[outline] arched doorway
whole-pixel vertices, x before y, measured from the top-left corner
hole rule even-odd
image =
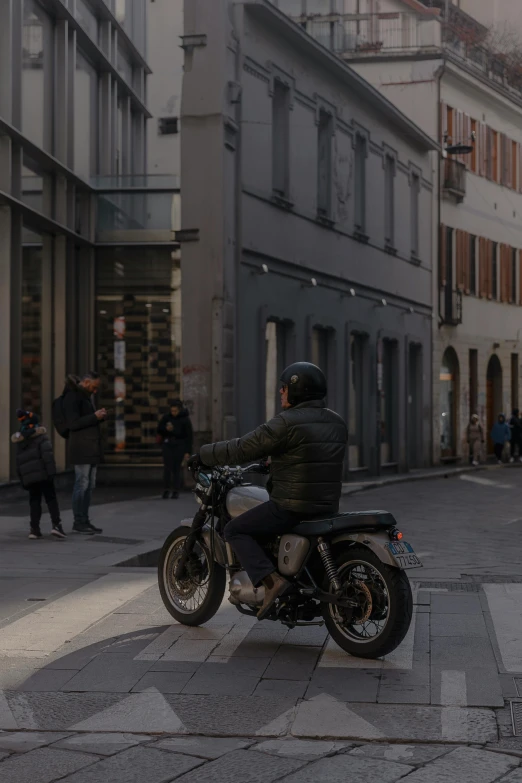
[[[493,453],[493,444],[489,434],[497,418],[498,414],[503,412],[503,392],[502,394],[503,380],[502,367],[498,357],[495,353],[489,360],[487,371],[487,393],[486,397],[487,419],[488,443],[488,453]]]
[[[444,354],[440,371],[440,446],[442,459],[451,459],[457,455],[458,411],[459,363],[454,348],[447,348]]]

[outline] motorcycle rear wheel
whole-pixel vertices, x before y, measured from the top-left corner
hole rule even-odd
[[[207,622],[216,614],[222,603],[226,587],[226,570],[217,563],[211,561],[209,552],[202,544],[196,543],[191,561],[187,566],[187,579],[179,580],[175,577],[176,566],[182,553],[185,540],[191,532],[191,528],[184,526],[178,528],[169,535],[163,545],[160,555],[158,567],[158,584],[163,604],[172,617],[180,623],[189,626],[198,626]]]
[[[360,606],[351,617],[345,611],[331,604],[325,604],[323,608],[323,616],[330,635],[341,648],[352,656],[363,658],[379,658],[388,654],[398,647],[409,630],[413,609],[413,601],[410,583],[405,573],[382,562],[371,550],[361,546],[351,546],[333,552],[343,590],[351,593],[353,584],[360,599]]]

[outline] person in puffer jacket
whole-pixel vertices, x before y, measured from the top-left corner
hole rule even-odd
[[[22,486],[29,491],[30,515],[30,539],[38,539],[42,538],[40,523],[42,512],[42,496],[44,497],[51,517],[52,525],[52,534],[55,538],[62,539],[66,538],[61,523],[59,506],[54,485],[54,477],[57,471],[52,444],[48,437],[46,428],[40,425],[38,417],[34,413],[21,409],[17,409],[17,417],[20,423],[20,430],[12,436],[11,440],[16,446],[16,462],[17,470]]]

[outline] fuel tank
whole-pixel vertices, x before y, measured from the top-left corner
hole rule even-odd
[[[262,487],[251,485],[253,486],[240,486],[233,489],[228,493],[226,501],[227,510],[231,517],[234,518],[247,511],[269,500],[268,492]]]

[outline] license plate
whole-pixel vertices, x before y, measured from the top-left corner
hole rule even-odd
[[[406,569],[422,567],[422,563],[409,543],[403,541],[399,542],[392,542],[386,545],[401,568]]]

